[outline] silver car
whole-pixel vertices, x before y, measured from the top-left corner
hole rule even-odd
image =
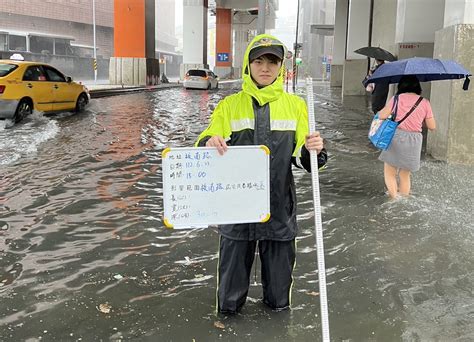
[[[191,69],[186,73],[183,84],[184,88],[205,89],[218,89],[218,77],[211,70],[207,69]]]

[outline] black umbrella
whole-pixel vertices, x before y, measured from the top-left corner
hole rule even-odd
[[[403,76],[408,75],[413,75],[417,77],[420,82],[424,82],[440,80],[455,79],[459,79],[466,78],[462,89],[467,90],[469,84],[471,73],[458,63],[452,60],[445,60],[429,58],[414,57],[412,58],[404,59],[390,63],[385,63],[378,68],[370,77],[363,82],[365,86],[370,83],[398,83]]]
[[[390,61],[390,62],[395,61],[397,60],[395,56],[390,53],[390,52],[379,47],[363,47],[353,51],[356,53],[369,57],[379,60]]]

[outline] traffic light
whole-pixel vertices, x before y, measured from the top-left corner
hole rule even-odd
[[[297,65],[301,65],[302,63],[302,58],[298,57],[297,57],[295,61],[296,66]]]
[[[293,49],[295,50],[299,50],[302,49],[303,44],[301,43],[294,43],[293,45]]]

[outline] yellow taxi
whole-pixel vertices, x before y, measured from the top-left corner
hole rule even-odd
[[[73,82],[71,78],[65,76],[59,71],[53,67],[44,63],[14,60],[0,60],[0,119],[11,119],[16,122],[20,121],[34,110],[47,113],[73,110],[78,112],[83,111],[90,100],[89,90],[83,85]]]

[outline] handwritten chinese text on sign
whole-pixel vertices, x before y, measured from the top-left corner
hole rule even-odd
[[[186,228],[203,227],[216,224],[263,222],[269,219],[270,215],[269,176],[269,149],[265,146],[237,146],[229,148],[223,156],[219,155],[216,148],[199,147],[195,148],[167,148],[162,152],[163,181],[164,223],[168,228]]]

